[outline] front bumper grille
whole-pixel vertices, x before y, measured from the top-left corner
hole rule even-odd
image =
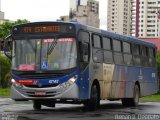
[[[25,87],[34,88],[43,88],[54,87],[58,86],[58,84],[54,84],[52,85],[40,85],[42,86],[36,85],[24,85]]]
[[[13,74],[21,78],[30,79],[43,79],[52,78],[56,78],[65,76],[65,74],[63,73],[44,73],[30,72],[13,72]]]

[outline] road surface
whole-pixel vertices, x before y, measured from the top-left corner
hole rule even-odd
[[[22,102],[16,102],[12,100],[9,98],[0,98],[0,120],[120,120],[124,119],[137,120],[160,120],[160,103],[156,102],[148,102],[140,103],[138,107],[123,107],[120,101],[116,101],[112,102],[108,101],[101,101],[101,105],[99,109],[99,110],[92,112],[88,112],[83,110],[83,105],[60,104],[56,104],[56,108],[51,108],[43,106],[41,111],[34,111],[32,105],[32,101]]]

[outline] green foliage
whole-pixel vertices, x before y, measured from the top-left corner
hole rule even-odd
[[[160,102],[160,92],[156,93],[156,94],[144,97],[141,98],[140,101],[145,102]]]
[[[0,87],[5,88],[9,86],[11,76],[10,73],[10,69],[11,65],[10,61],[7,57],[0,55]]]
[[[5,87],[9,86],[10,81],[11,77],[10,72],[10,68],[11,64],[9,59],[7,57],[3,56],[0,55],[0,87],[6,88]],[[6,22],[2,24],[0,24],[0,37],[1,39],[5,38],[9,35],[11,34],[11,30],[13,26],[17,24],[28,23],[29,21],[25,19],[23,20],[18,19],[17,21],[13,22]]]
[[[2,24],[0,24],[0,38],[4,38],[8,36],[10,34],[12,26],[16,25],[17,24],[28,23],[29,21],[25,19],[23,20],[18,19],[17,21],[13,22],[6,22]]]
[[[7,97],[11,96],[10,95],[10,88],[0,88],[0,96]]]

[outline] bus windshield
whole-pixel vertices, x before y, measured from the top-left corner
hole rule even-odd
[[[15,40],[13,46],[13,52],[12,69],[14,70],[29,71],[48,70],[63,70],[72,68],[76,67],[77,59],[77,55],[76,42],[75,38],[49,38],[47,39],[35,39],[19,40]]]

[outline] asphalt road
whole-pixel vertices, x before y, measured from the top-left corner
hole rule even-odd
[[[160,103],[156,102],[146,102],[142,103],[137,107],[124,107],[122,106],[120,101],[116,102],[105,101],[101,101],[101,105],[99,109],[99,110],[92,112],[88,112],[83,110],[83,105],[79,105],[61,104],[56,104],[56,108],[51,108],[43,106],[41,111],[34,111],[32,106],[32,102],[31,101],[25,102],[16,102],[12,100],[9,98],[0,98],[0,120],[120,120],[124,119],[137,120],[160,120]]]

